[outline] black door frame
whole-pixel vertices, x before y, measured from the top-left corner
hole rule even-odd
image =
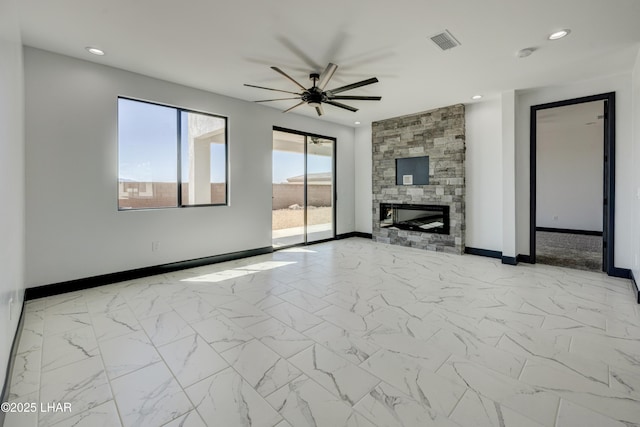
[[[289,247],[296,246],[321,243],[328,241],[335,240],[337,236],[337,209],[336,205],[337,197],[337,138],[308,132],[295,130],[277,126],[273,126],[272,131],[277,131],[305,136],[304,157],[304,196],[303,196],[305,208],[304,213],[304,239],[302,243],[295,244],[287,246],[280,247],[277,249],[285,249]],[[307,156],[307,137],[314,137],[333,141],[332,166],[333,170],[332,197],[332,222],[333,235],[331,238],[319,240],[311,242],[307,242]]]
[[[541,110],[558,107],[603,100],[604,104],[604,150],[603,201],[603,269],[609,276],[626,277],[625,269],[615,268],[614,263],[615,215],[615,92],[609,92],[595,95],[554,102],[531,106],[530,113],[530,257],[531,263],[536,263],[536,245],[535,241],[536,231],[536,180],[537,172],[536,168],[537,144],[537,112]]]

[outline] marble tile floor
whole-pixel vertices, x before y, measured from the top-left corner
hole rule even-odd
[[[217,426],[296,427],[435,426],[599,426],[640,426],[640,311],[634,301],[630,281],[590,272],[540,265],[508,266],[489,258],[450,255],[375,243],[366,239],[352,238],[85,290],[27,302],[10,391],[12,403],[71,402],[71,411],[42,411],[6,414],[5,427],[56,426]]]

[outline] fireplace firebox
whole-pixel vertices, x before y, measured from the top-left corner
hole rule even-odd
[[[449,215],[449,206],[382,203],[380,205],[380,228],[398,229],[449,235],[450,230]]]

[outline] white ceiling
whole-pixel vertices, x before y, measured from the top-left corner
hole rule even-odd
[[[296,91],[296,86],[268,67],[279,66],[305,86],[309,86],[308,73],[322,71],[328,62],[335,62],[339,67],[327,89],[376,76],[380,83],[351,91],[343,95],[382,95],[382,102],[361,101],[345,102],[361,109],[356,114],[327,105],[322,119],[352,126],[357,119],[364,126],[373,121],[457,103],[471,103],[470,97],[478,92],[490,98],[505,90],[539,87],[630,71],[640,44],[640,0],[399,0],[395,1],[367,0],[242,0],[226,1],[204,0],[19,0],[24,44],[112,66],[246,100],[271,99],[276,92],[244,87],[245,83]],[[444,53],[428,37],[447,28],[462,44]],[[553,42],[546,39],[548,34],[563,27],[573,30],[567,38]],[[108,53],[103,57],[92,56],[83,49],[87,46],[98,46]],[[514,53],[526,47],[537,48],[529,58],[517,59]],[[269,105],[284,111],[297,101],[277,101]],[[295,112],[315,117],[315,109],[301,105]]]

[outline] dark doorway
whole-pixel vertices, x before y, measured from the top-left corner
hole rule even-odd
[[[575,268],[602,270],[610,275],[617,275],[614,265],[615,121],[615,92],[602,94],[539,105],[531,107],[531,132],[530,253],[531,262],[543,262]],[[581,129],[601,132],[602,137],[598,142],[600,152],[586,159],[586,151],[575,150],[575,159],[565,156],[550,157],[548,152],[541,156],[539,149],[541,133],[548,129],[555,117],[561,117],[560,112],[571,114],[586,123],[580,123]],[[562,212],[563,206],[562,191],[557,191],[555,197],[540,197],[539,191],[553,186],[566,188],[565,197],[574,210],[580,206],[583,211],[579,219],[572,223],[563,222],[562,214],[555,214],[556,210]],[[565,167],[565,178],[550,176],[538,176],[538,162],[556,162]],[[590,146],[592,153],[596,146],[593,142]],[[594,171],[589,175],[583,175],[590,169]],[[583,120],[585,111],[590,118]],[[572,169],[576,170],[575,175],[571,175]]]

